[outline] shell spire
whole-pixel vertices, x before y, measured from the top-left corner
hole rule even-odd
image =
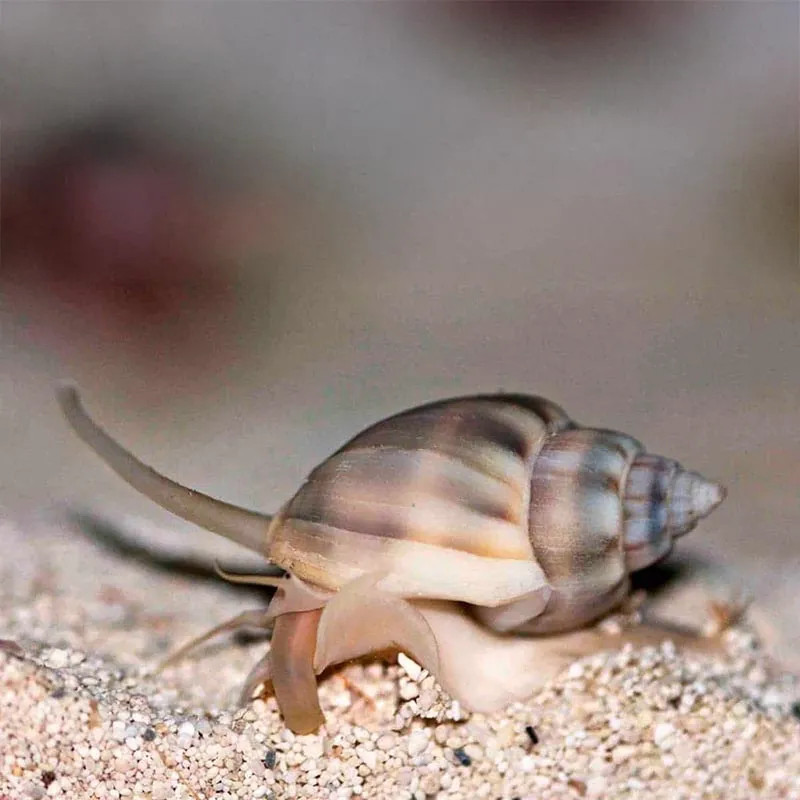
[[[680,471],[673,484],[669,505],[669,528],[673,537],[678,537],[692,530],[699,520],[711,513],[726,498],[726,489],[718,483],[707,479],[695,472],[687,471]]]
[[[632,572],[656,562],[668,554],[672,547],[673,540],[691,531],[701,519],[708,515],[725,499],[726,491],[720,484],[707,479],[695,472],[686,470],[677,462],[660,456],[644,453],[637,457],[631,466],[624,491],[624,545],[627,567]]]

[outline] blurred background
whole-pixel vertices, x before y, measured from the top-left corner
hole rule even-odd
[[[67,376],[81,383],[88,409],[142,458],[179,481],[242,505],[270,511],[288,498],[309,469],[364,425],[410,405],[448,395],[501,389],[548,395],[584,423],[623,430],[730,487],[729,500],[685,542],[698,558],[725,565],[767,611],[787,652],[800,654],[800,325],[798,5],[794,2],[182,3],[121,1],[112,3],[3,3],[0,62],[2,133],[2,260],[0,271],[0,509],[20,521],[64,503],[136,515],[168,530],[190,529],[130,491],[77,441],[57,414],[52,395],[54,381]]]

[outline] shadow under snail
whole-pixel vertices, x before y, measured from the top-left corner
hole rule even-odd
[[[316,677],[329,666],[391,647],[408,653],[430,671],[448,693],[472,711],[492,711],[529,694],[573,658],[613,646],[608,635],[586,626],[622,605],[630,591],[629,574],[664,558],[678,539],[724,500],[724,488],[666,458],[647,453],[639,441],[623,433],[577,425],[557,404],[537,396],[497,394],[448,399],[401,412],[363,430],[312,471],[295,495],[273,517],[241,509],[180,485],[153,471],[121,447],[86,415],[75,387],[67,385],[57,391],[62,411],[80,438],[129,484],[172,513],[254,550],[287,572],[283,577],[225,575],[228,579],[274,586],[277,590],[267,608],[242,613],[182,648],[175,658],[211,636],[240,627],[272,628],[271,647],[247,678],[242,697],[246,702],[260,685],[271,683],[286,724],[296,733],[313,732],[325,721],[317,697]],[[636,642],[670,638],[698,644],[703,637],[641,625],[628,632]]]

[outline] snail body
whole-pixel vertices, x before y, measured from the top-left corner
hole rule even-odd
[[[120,447],[85,414],[74,387],[60,390],[61,407],[78,434],[123,478],[170,511],[258,551],[287,572],[286,578],[247,578],[279,588],[267,611],[246,622],[274,626],[271,651],[248,678],[245,693],[270,680],[287,723],[298,733],[316,729],[323,719],[316,697],[316,675],[331,664],[393,646],[411,653],[468,707],[484,709],[504,699],[470,701],[471,690],[458,680],[452,653],[460,649],[452,632],[468,625],[483,648],[513,634],[572,634],[619,606],[630,591],[629,574],[667,556],[674,543],[723,500],[724,489],[672,461],[646,452],[641,442],[623,433],[579,426],[556,404],[543,398],[524,395],[483,395],[439,401],[394,415],[360,432],[311,472],[296,494],[272,517],[239,509],[188,489],[155,473]],[[458,610],[459,621],[446,617]]]

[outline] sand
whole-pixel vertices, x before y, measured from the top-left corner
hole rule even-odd
[[[295,736],[283,726],[275,701],[267,695],[242,709],[235,702],[243,677],[269,644],[260,638],[221,639],[159,675],[154,670],[160,659],[195,634],[242,609],[264,603],[264,597],[208,579],[201,569],[190,570],[191,558],[206,551],[202,542],[193,554],[163,554],[160,567],[144,554],[113,552],[58,520],[3,524],[0,539],[13,558],[3,559],[0,601],[0,771],[0,799],[23,800],[48,797],[225,800],[236,798],[343,798],[541,800],[548,798],[800,798],[800,681],[776,668],[745,621],[726,634],[726,655],[713,659],[679,653],[669,641],[656,648],[617,650],[577,661],[528,701],[493,715],[468,714],[441,692],[433,678],[406,657],[348,665],[324,677],[320,692],[327,723],[317,735]]]

